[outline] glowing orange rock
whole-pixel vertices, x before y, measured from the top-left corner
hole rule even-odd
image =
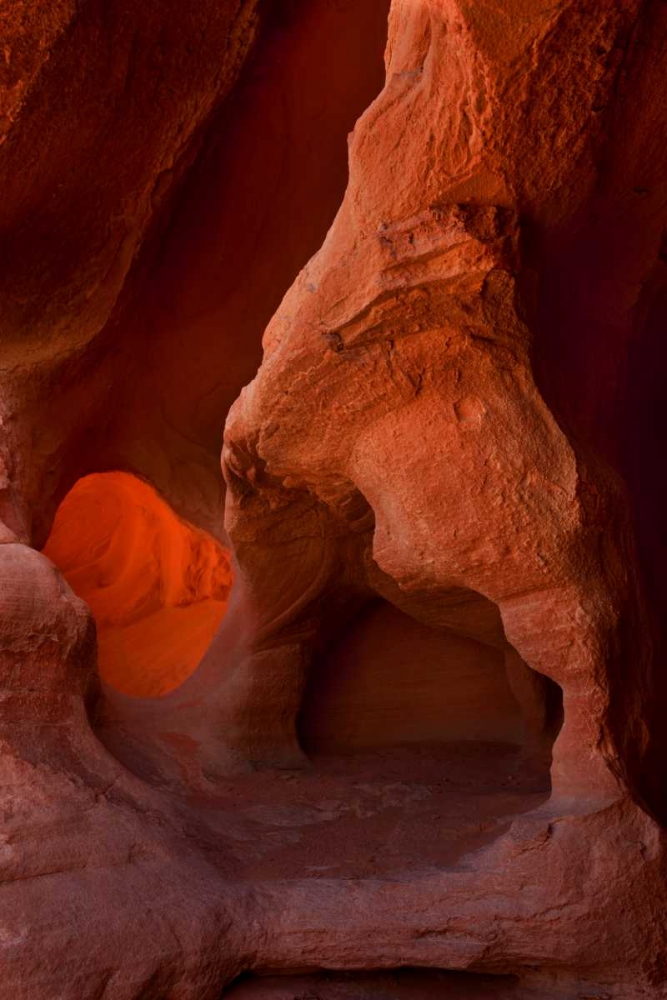
[[[76,594],[86,601],[94,614],[98,627],[99,668],[102,679],[123,693],[140,696],[161,695],[178,686],[195,667],[224,615],[232,580],[229,554],[210,535],[181,521],[150,486],[128,473],[93,474],[79,481],[60,506],[44,553],[57,565]]]

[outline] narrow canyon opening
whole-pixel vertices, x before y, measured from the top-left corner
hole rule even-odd
[[[61,503],[43,553],[54,562],[76,594],[90,606],[97,624],[99,673],[104,682],[123,694],[139,697],[158,697],[176,689],[195,669],[225,613],[232,584],[232,573],[229,553],[207,533],[182,521],[149,484],[126,472],[92,474],[79,480]]]
[[[225,994],[234,1000],[317,1000],[391,1000],[399,997],[403,1000],[485,1000],[489,998],[496,1000],[521,1000],[527,996],[520,988],[517,978],[509,975],[484,975],[467,972],[453,972],[436,969],[423,969],[405,967],[394,970],[372,971],[364,970],[339,972],[325,971],[317,973],[273,976],[246,975],[239,978]],[[543,995],[541,1000],[552,1000],[548,997]]]

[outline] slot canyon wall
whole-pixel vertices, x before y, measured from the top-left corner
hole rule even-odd
[[[256,1000],[460,997],[508,1000],[652,1000],[667,996],[667,712],[664,474],[663,338],[667,313],[667,4],[662,0],[214,0],[8,0],[0,19],[0,1000]]]

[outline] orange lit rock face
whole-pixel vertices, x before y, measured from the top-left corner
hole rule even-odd
[[[56,565],[76,594],[88,604],[97,623],[99,668],[103,680],[122,693],[146,697],[162,695],[178,686],[196,667],[224,615],[232,580],[229,555],[211,536],[180,521],[149,485],[123,472],[92,475],[78,482],[61,504],[44,552]]]
[[[663,414],[667,201],[667,6],[657,0],[283,0],[116,5],[90,0],[86,4],[16,5],[6,16],[0,154],[3,238],[0,424],[0,906],[0,1000],[219,1000],[220,995],[356,997],[505,996],[523,1000],[662,1000],[667,989],[667,769],[663,477],[657,463]],[[211,637],[230,578],[216,538],[233,550],[235,578],[227,612]],[[92,607],[99,623],[101,693]]]

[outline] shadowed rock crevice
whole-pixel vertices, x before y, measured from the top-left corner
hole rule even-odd
[[[452,746],[450,757],[465,760],[467,749],[491,756],[504,752],[517,755],[529,786],[548,789],[551,746],[562,724],[562,693],[558,685],[532,671],[500,635],[493,646],[487,643],[488,633],[476,638],[472,622],[464,633],[418,621],[383,601],[373,601],[335,641],[328,634],[326,647],[315,653],[299,716],[299,741],[309,756],[378,752],[420,746],[423,754],[431,747]],[[520,772],[514,778],[520,785]]]

